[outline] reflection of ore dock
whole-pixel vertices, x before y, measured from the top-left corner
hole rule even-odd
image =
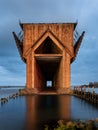
[[[38,94],[43,91],[47,93],[48,87],[48,82],[52,82],[50,87],[55,93],[60,94],[65,94],[70,93],[70,64],[75,60],[77,53],[82,41],[84,35],[84,31],[79,37],[75,36],[78,35],[76,31],[75,30],[77,23],[55,23],[45,24],[39,23],[41,24],[27,23],[20,23],[20,25],[22,29],[22,33],[19,33],[18,37],[13,31],[13,35],[15,39],[20,55],[22,59],[26,64],[26,86],[25,90],[22,91],[25,93],[36,93]],[[76,41],[73,39],[77,37]]]

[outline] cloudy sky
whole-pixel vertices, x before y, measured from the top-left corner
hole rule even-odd
[[[78,19],[77,31],[81,34],[82,30],[86,32],[80,49],[76,60],[71,66],[71,85],[74,85],[87,84],[90,82],[98,81],[98,28],[98,0],[0,0],[0,53],[0,86],[3,85],[25,85],[26,80],[25,77],[25,65],[21,60],[13,38],[12,33],[14,31],[19,34],[20,29],[19,24],[19,20],[21,20],[21,22],[26,22],[30,23],[35,22],[39,23],[43,22],[47,23],[58,22],[62,23],[63,22],[76,22]]]

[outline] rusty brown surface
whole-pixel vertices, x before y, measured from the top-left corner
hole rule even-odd
[[[81,39],[83,38],[84,34],[81,35],[80,40],[79,39],[75,45],[74,44],[74,31],[76,24],[77,23],[65,23],[47,24],[34,24],[24,23],[26,24],[21,24],[23,32],[23,49],[20,56],[26,60],[26,89],[30,89],[28,91],[31,89],[37,91],[35,92],[39,93],[47,88],[46,86],[46,82],[48,81],[52,81],[52,85],[51,88],[56,91],[54,92],[61,93],[69,93],[70,91],[70,65],[73,60],[76,56],[79,48],[82,41]],[[16,43],[18,41],[17,39]]]

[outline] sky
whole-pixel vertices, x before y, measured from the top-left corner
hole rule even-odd
[[[98,81],[98,59],[97,61],[98,55],[98,4],[98,0],[0,0],[0,53],[0,86],[16,86],[16,85],[20,86],[24,86],[26,82],[26,65],[22,62],[17,49],[12,33],[14,30],[17,34],[19,33],[21,29],[19,25],[19,21],[23,22],[23,23],[27,22],[28,23],[59,23],[74,22],[78,21],[78,24],[76,28],[76,29],[80,35],[82,31],[86,32],[77,56],[76,60],[72,63],[71,68],[71,84],[72,86],[77,85],[89,84],[89,82],[93,82]]]

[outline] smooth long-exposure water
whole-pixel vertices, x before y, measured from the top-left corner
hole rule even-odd
[[[88,120],[93,118],[94,119],[98,117],[98,108],[90,104],[85,101],[80,99],[73,96],[65,95],[58,95],[60,96],[54,95],[43,95],[45,96],[39,95],[41,96],[35,95],[31,95],[33,96],[24,96],[18,97],[15,99],[9,99],[9,101],[7,103],[3,104],[0,105],[0,130],[43,130],[45,124],[49,124],[51,125],[53,124],[60,119],[71,120],[78,120],[76,119]]]

